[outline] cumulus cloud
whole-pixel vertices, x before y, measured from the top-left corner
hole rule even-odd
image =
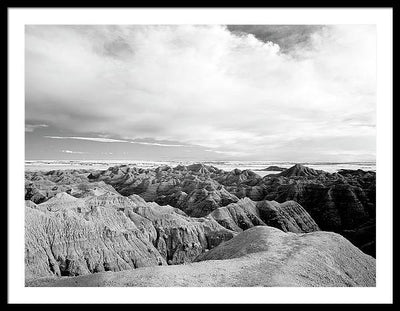
[[[327,26],[318,28],[308,34],[306,44],[297,44],[282,50],[277,41],[261,40],[249,31],[236,33],[221,25],[207,25],[125,26],[26,26],[26,115],[28,120],[37,120],[79,133],[103,133],[122,141],[131,141],[150,138],[156,141],[175,141],[177,146],[189,144],[200,145],[207,149],[254,159],[281,159],[296,156],[299,160],[318,159],[318,153],[357,158],[357,154],[375,156],[375,96],[376,42],[375,27],[367,25]],[[358,151],[348,140],[361,140],[366,143]]]

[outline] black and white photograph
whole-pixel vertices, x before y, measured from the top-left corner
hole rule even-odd
[[[379,101],[379,38],[377,23],[309,22],[283,21],[225,22],[154,22],[154,18],[147,23],[135,21],[107,22],[26,22],[19,28],[23,33],[23,87],[20,97],[23,101],[23,186],[24,206],[11,206],[21,210],[23,230],[23,281],[24,288],[142,288],[256,288],[268,292],[266,288],[377,288],[377,262],[385,257],[376,232],[386,225],[377,211],[391,211],[392,205],[380,206],[377,197],[377,179],[382,161],[377,161],[380,125],[378,110],[392,103]]]

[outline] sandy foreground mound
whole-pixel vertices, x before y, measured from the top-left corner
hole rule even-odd
[[[207,286],[230,287],[268,286],[375,286],[375,258],[365,254],[340,235],[334,233],[321,231],[303,234],[287,233],[275,228],[267,226],[256,226],[245,231],[196,258],[197,262],[181,265],[144,267],[131,270],[116,272],[105,272],[75,277],[43,278],[25,282],[27,286],[59,286],[63,287],[80,286],[111,286],[170,287],[181,286],[194,287]]]

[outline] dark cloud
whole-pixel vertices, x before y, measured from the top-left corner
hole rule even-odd
[[[227,28],[232,32],[236,34],[252,34],[258,39],[264,42],[270,41],[279,45],[282,52],[290,52],[294,49],[301,47],[304,48],[310,43],[310,39],[312,35],[328,26],[320,25],[227,25]]]

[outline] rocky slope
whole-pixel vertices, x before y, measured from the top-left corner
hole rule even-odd
[[[278,174],[261,177],[250,170],[225,172],[214,167],[198,164],[189,166],[161,167],[154,169],[142,169],[126,166],[116,166],[103,171],[72,170],[68,171],[27,172],[25,185],[26,213],[26,243],[25,247],[26,279],[31,280],[48,276],[74,276],[113,271],[130,270],[149,266],[187,264],[196,259],[214,254],[212,250],[225,241],[259,226],[274,227],[284,232],[305,233],[323,230],[338,232],[368,254],[375,255],[375,172],[343,170],[332,174],[297,165]]]
[[[200,217],[205,216],[215,209],[233,202],[237,202],[238,198],[227,191],[216,179],[224,177],[229,179],[230,175],[212,166],[207,166],[200,164],[194,164],[187,166],[179,166],[172,168],[167,166],[158,168],[154,170],[148,170],[125,166],[113,167],[105,171],[95,172],[88,176],[89,180],[96,181],[103,181],[111,185],[120,193],[124,195],[138,194],[147,201],[155,202],[164,205],[171,205],[179,208],[191,216],[196,217]]]
[[[178,209],[168,206],[160,206],[155,203],[147,203],[138,196],[125,197],[103,188],[94,190],[90,188],[77,194],[78,198],[64,192],[59,193],[44,203],[36,204],[31,201],[26,201],[25,216],[25,251],[26,279],[32,279],[50,275],[63,276],[81,275],[105,271],[117,271],[134,269],[139,267],[182,263],[191,261],[199,254],[216,246],[223,241],[232,238],[235,233],[221,226],[214,219],[192,219]]]
[[[163,205],[168,204],[181,209],[189,215],[196,217],[206,216],[215,209],[237,202],[241,198],[247,197],[254,201],[269,200],[274,200],[281,203],[290,200],[294,200],[305,208],[319,225],[324,230],[340,231],[354,228],[368,220],[375,217],[375,172],[370,172],[343,170],[341,172],[332,174],[312,169],[298,164],[276,175],[268,175],[263,178],[253,172],[247,170],[241,171],[236,169],[230,172],[225,172],[214,167],[199,164],[190,166],[162,167],[152,170],[145,170],[124,166],[116,167],[90,174],[88,178],[94,181],[103,181],[111,185],[123,195],[138,194],[147,201],[153,201]]]
[[[62,192],[58,193],[47,201],[39,204],[26,200],[26,227],[26,274],[28,279],[51,275],[62,276],[70,276],[109,271],[116,271],[134,269],[139,267],[169,264],[179,264],[191,262],[199,255],[234,237],[237,233],[254,226],[271,224],[285,231],[304,232],[318,230],[318,227],[301,206],[294,202],[279,203],[265,201],[256,203],[247,198],[216,210],[205,218],[191,218],[179,209],[169,206],[161,206],[153,202],[145,202],[138,194],[125,197],[115,192],[97,186],[93,188],[88,187],[78,192],[72,192],[75,196]]]
[[[226,228],[238,232],[248,229],[255,226],[262,225],[267,225],[272,226],[287,232],[294,232],[298,233],[315,231],[320,230],[318,226],[308,213],[304,209],[301,205],[293,201],[288,201],[283,203],[279,203],[275,201],[265,201],[254,202],[248,198],[244,198],[235,203],[232,203],[224,207],[219,208],[210,213],[208,217],[214,218],[220,224]]]
[[[254,201],[272,200],[282,203],[288,201],[294,201],[300,204],[311,216],[322,230],[332,231],[345,234],[370,221],[375,220],[375,188],[376,181],[375,172],[367,172],[360,170],[342,170],[333,174],[309,168],[298,164],[278,174],[267,175],[262,178],[253,172],[247,170],[241,171],[236,169],[230,172],[225,172],[213,167],[199,164],[190,166],[166,167],[155,170],[140,171],[125,167],[116,167],[88,177],[97,181],[102,180],[114,186],[122,193],[135,193],[150,201],[155,201],[162,205],[168,204],[181,209],[191,216],[204,216],[219,208],[237,202],[242,198],[249,198]],[[357,234],[365,236],[353,240],[357,245],[370,254],[374,254],[375,231],[372,226],[367,230],[360,230]]]
[[[262,177],[251,171],[237,169],[227,172],[214,167],[201,164],[194,164],[187,166],[179,165],[175,167],[164,166],[153,169],[143,169],[125,165],[112,167],[103,171],[54,171],[47,173],[26,173],[25,199],[38,203],[44,202],[60,191],[78,194],[82,188],[90,188],[93,192],[97,188],[104,188],[106,183],[113,190],[125,196],[136,194],[148,202],[154,202],[160,205],[169,205],[181,210],[191,217],[204,217],[223,207],[231,206],[215,213],[228,215],[226,211],[231,211],[233,221],[228,227],[233,228],[233,223],[241,229],[267,222],[256,214],[248,219],[248,213],[241,210],[254,210],[251,201],[275,201],[281,204],[287,201],[294,201],[301,205],[308,214],[322,230],[338,232],[348,237],[358,246],[370,254],[374,254],[375,236],[374,226],[362,226],[375,220],[375,172],[343,170],[333,174],[309,168],[298,164],[277,174]],[[286,225],[276,225],[280,222],[269,222],[269,224],[284,229]],[[298,230],[291,220],[290,231]],[[245,198],[251,199],[246,204],[238,201]],[[239,213],[233,211],[238,209],[233,203],[239,204]],[[236,222],[234,216],[240,214]],[[308,231],[306,226],[301,231]]]
[[[316,222],[322,230],[337,232],[346,236],[346,232],[357,230],[358,239],[353,239],[353,242],[371,255],[375,254],[374,247],[365,248],[364,245],[375,245],[375,230],[374,226],[370,226],[364,230],[356,229],[360,226],[375,219],[376,200],[375,196],[376,180],[375,172],[365,172],[361,170],[354,171],[350,170],[344,170],[332,174],[321,171],[313,170],[300,165],[296,165],[288,170],[273,176],[265,176],[262,182],[265,192],[264,199],[282,202],[293,200],[299,203],[311,216]]]
[[[375,173],[360,171],[356,173],[352,171],[345,171],[332,174],[307,168],[302,166],[297,165],[275,176],[265,176],[262,180],[267,192],[264,198],[281,202],[289,200],[294,200],[303,206],[324,230],[338,231],[355,227],[370,219],[375,217]]]
[[[201,253],[218,245],[223,241],[231,239],[235,233],[221,226],[213,218],[195,218],[189,217],[179,209],[168,206],[160,206],[155,203],[147,203],[138,196],[133,195],[129,198],[135,197],[136,202],[132,209],[134,213],[141,216],[150,221],[156,232],[156,237],[151,239],[152,242],[163,257],[167,260],[168,264],[180,264],[190,262]]]
[[[375,257],[376,255],[376,241],[375,243],[376,235],[376,221],[377,220],[373,219],[368,220],[368,221],[353,229],[345,230],[341,233],[345,237],[355,245],[357,245],[362,251]]]
[[[78,196],[80,192],[85,195],[91,195],[88,191],[90,189],[95,192],[105,190],[117,193],[117,191],[112,187],[103,182],[97,182],[89,183],[87,176],[91,173],[86,170],[52,170],[54,171],[45,172],[35,171],[31,172],[29,171],[25,172],[25,200],[29,200],[38,204],[47,201],[58,193],[64,192]]]
[[[66,276],[85,274],[106,271],[117,271],[149,265],[166,264],[164,260],[154,246],[124,214],[116,208],[108,208],[101,206],[96,206],[62,193],[55,196],[53,202],[47,201],[52,204],[41,203],[34,208],[28,205],[25,209],[25,267],[26,279],[36,278],[47,275]]]
[[[27,286],[119,286],[164,286],[168,287],[177,286],[231,286],[239,286],[243,287],[254,286],[327,286],[331,287],[366,286],[375,286],[375,258],[365,254],[340,235],[327,232],[316,232],[305,234],[284,233],[283,231],[267,226],[257,226],[244,231],[232,239],[197,257],[197,262],[183,265],[142,268],[128,271],[111,273],[100,273],[84,276],[68,278],[43,278],[25,282]]]

